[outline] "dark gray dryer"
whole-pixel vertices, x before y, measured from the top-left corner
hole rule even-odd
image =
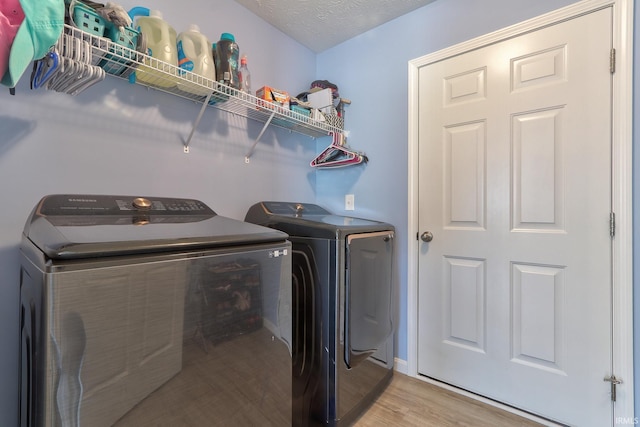
[[[392,263],[394,227],[387,223],[336,215],[314,204],[279,202],[261,202],[251,207],[244,220],[287,232],[292,243],[293,359],[293,425],[345,425],[354,421],[384,389],[392,378],[393,368],[393,312]]]

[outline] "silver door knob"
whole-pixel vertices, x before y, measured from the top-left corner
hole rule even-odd
[[[420,237],[423,242],[431,242],[433,239],[433,235],[430,231],[426,231],[422,233]]]

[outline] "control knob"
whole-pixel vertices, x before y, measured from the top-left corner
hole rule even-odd
[[[132,205],[136,208],[140,210],[148,210],[152,207],[152,202],[146,198],[138,197],[133,200]]]

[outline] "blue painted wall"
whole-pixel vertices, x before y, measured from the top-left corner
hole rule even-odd
[[[408,147],[408,61],[488,33],[573,3],[569,0],[548,0],[532,2],[525,0],[448,0],[437,1],[318,55],[318,77],[339,83],[341,95],[352,100],[352,105],[346,108],[346,127],[350,133],[348,144],[356,149],[365,150],[371,161],[361,170],[322,171],[317,174],[318,201],[336,211],[344,210],[344,193],[355,193],[356,215],[378,218],[393,223],[398,229],[396,278],[399,291],[399,327],[396,353],[400,359],[407,360],[407,260],[408,171],[407,165]]]

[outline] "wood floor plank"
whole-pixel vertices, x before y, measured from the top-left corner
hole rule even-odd
[[[391,382],[385,391],[355,423],[355,427],[376,427],[383,426],[422,427],[433,426],[444,427],[455,426],[492,427],[514,427],[519,426],[526,427],[541,426],[535,422],[434,385],[396,372]]]

